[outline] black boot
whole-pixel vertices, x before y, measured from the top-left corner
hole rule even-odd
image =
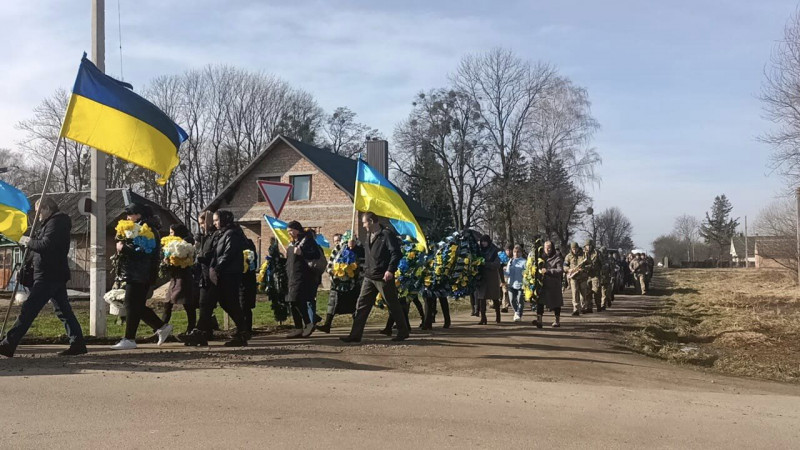
[[[15,347],[6,341],[3,341],[0,345],[0,355],[10,358],[14,355],[15,351]]]
[[[317,326],[317,330],[318,330],[325,333],[330,333],[332,322],[334,317],[335,316],[330,314],[326,314],[325,319],[325,321],[323,325],[319,325]]]
[[[237,333],[232,339],[224,343],[224,347],[247,347],[247,336],[243,333]]]
[[[75,356],[84,354],[88,353],[87,347],[84,342],[76,342],[78,341],[72,343],[68,349],[58,353],[59,356]]]
[[[196,328],[185,336],[184,345],[187,346],[208,346],[208,340],[207,333],[199,329]]]

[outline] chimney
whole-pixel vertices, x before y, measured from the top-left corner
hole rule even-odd
[[[366,146],[366,161],[368,165],[375,169],[385,177],[388,179],[389,160],[388,153],[388,141],[375,138],[371,140],[367,137]]]

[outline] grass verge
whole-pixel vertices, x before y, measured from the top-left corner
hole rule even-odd
[[[626,344],[635,351],[674,362],[704,366],[721,373],[800,383],[800,291],[790,273],[780,270],[756,269],[678,269],[658,272],[654,281],[654,294],[659,295],[659,308],[652,314],[640,320],[641,329],[626,333],[625,338]]]

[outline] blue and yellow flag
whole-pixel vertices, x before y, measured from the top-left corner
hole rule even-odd
[[[28,213],[30,209],[30,204],[24,193],[18,189],[0,180],[0,233],[7,238],[16,242],[23,236],[28,227]]]
[[[288,232],[288,224],[276,218],[264,214],[264,219],[270,227],[279,243],[286,249],[290,244],[291,238]],[[317,234],[315,239],[317,243],[322,249],[325,256],[329,258],[332,250],[328,241],[322,234]]]
[[[386,217],[400,235],[408,235],[424,246],[427,251],[427,241],[416,219],[396,189],[389,181],[363,161],[359,159],[358,164],[354,203],[357,210],[363,212],[371,212],[379,216]]]
[[[75,83],[61,132],[61,136],[92,147],[158,173],[161,177],[157,182],[163,186],[179,162],[178,148],[188,137],[187,133],[176,124],[163,112],[150,102],[133,92],[130,85],[111,78],[99,70],[84,54]]]

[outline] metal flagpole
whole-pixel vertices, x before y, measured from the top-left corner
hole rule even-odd
[[[5,337],[5,329],[19,286],[19,280],[21,280],[25,269],[25,261],[27,257],[29,249],[25,246],[17,276],[12,294],[2,325],[0,328],[0,337]],[[59,136],[51,162],[44,183],[41,194],[38,201],[40,202],[46,194],[50,178],[54,168],[59,148],[64,138]],[[38,211],[34,210],[34,219],[30,228],[29,236],[33,236],[37,227],[39,216]]]

